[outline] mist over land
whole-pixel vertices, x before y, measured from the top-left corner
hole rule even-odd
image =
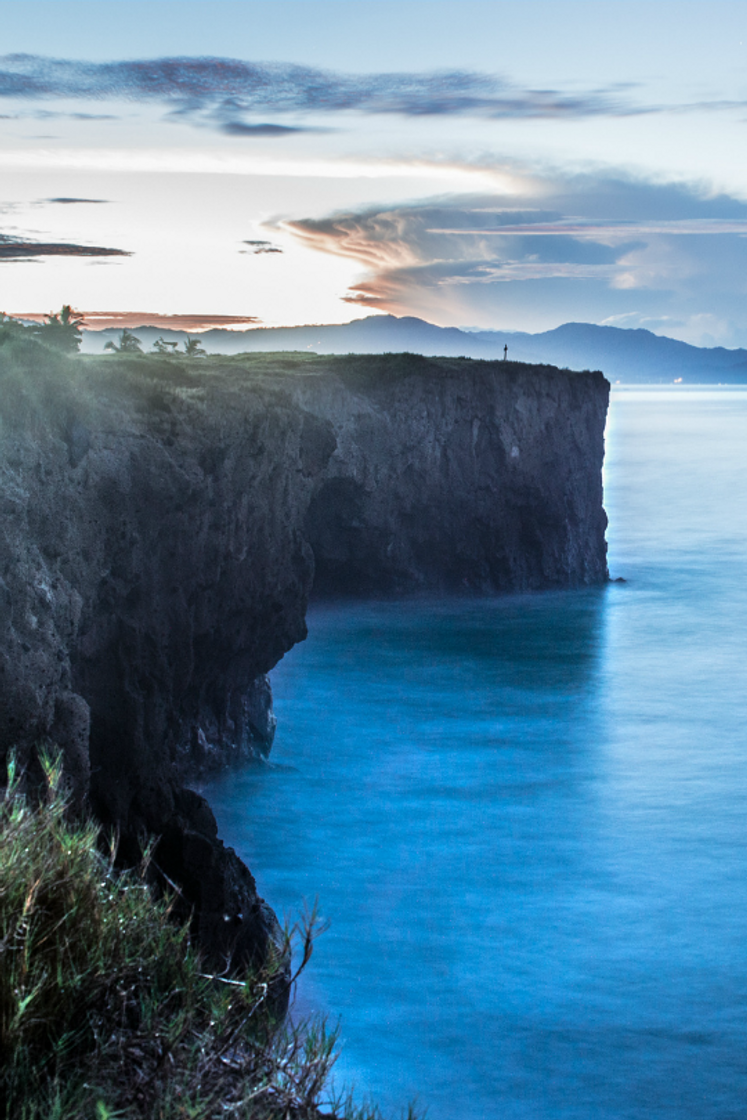
[[[698,347],[642,329],[628,329],[584,323],[567,323],[554,329],[534,334],[515,331],[468,331],[456,328],[443,328],[414,317],[378,315],[340,325],[314,325],[279,328],[254,328],[247,330],[210,329],[199,334],[200,343],[208,353],[231,354],[264,351],[303,351],[323,354],[410,352],[430,356],[446,356],[493,360],[503,357],[506,346],[509,360],[580,369],[601,369],[611,380],[623,383],[747,384],[747,350]],[[186,331],[166,330],[146,325],[133,328],[146,350],[159,338],[182,345],[190,336]],[[108,342],[116,341],[121,332],[111,329],[99,331],[84,331],[82,349],[88,353],[101,353]]]

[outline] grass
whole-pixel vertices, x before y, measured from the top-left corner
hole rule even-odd
[[[114,854],[101,855],[97,825],[70,821],[59,763],[43,755],[46,787],[41,798],[32,802],[21,793],[19,776],[11,758],[0,806],[0,1115],[4,1120],[209,1120],[220,1116],[256,1120],[363,1120],[378,1117],[376,1109],[358,1109],[350,1099],[333,1098],[329,1077],[336,1057],[336,1035],[319,1022],[290,1026],[274,1021],[267,997],[270,975],[252,975],[241,981],[206,974],[184,928],[172,920],[168,901],[154,901],[145,881],[145,867],[121,875],[114,870]],[[314,933],[313,920],[303,927],[303,965],[309,960]]]

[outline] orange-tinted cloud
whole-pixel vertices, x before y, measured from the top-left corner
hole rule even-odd
[[[303,246],[356,261],[362,269],[342,299],[349,304],[402,316],[417,315],[442,325],[476,324],[526,329],[538,320],[537,307],[551,324],[573,319],[597,321],[617,315],[668,316],[686,321],[719,311],[735,333],[747,330],[747,203],[725,195],[706,195],[696,187],[601,175],[553,176],[527,175],[513,193],[475,196],[453,196],[281,223]]]
[[[113,328],[120,329],[130,329],[148,326],[198,333],[212,329],[240,329],[259,324],[261,320],[253,316],[246,316],[182,314],[166,314],[147,312],[76,312],[83,316],[85,328],[93,331]],[[14,313],[12,317],[38,322],[44,321],[48,313],[34,312],[30,313]]]
[[[373,272],[415,265],[422,257],[417,234],[422,232],[423,222],[418,222],[418,206],[411,206],[383,211],[369,211],[358,215],[350,213],[319,220],[310,219],[284,222],[283,227],[293,234],[296,239],[308,248],[334,255],[352,258]]]

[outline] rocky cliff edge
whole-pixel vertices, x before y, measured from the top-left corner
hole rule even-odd
[[[575,373],[550,367],[401,355],[332,357],[275,354],[187,360],[153,357],[64,358],[28,342],[0,349],[0,753],[13,749],[33,767],[34,747],[43,741],[60,746],[75,801],[118,830],[123,858],[136,858],[146,834],[161,837],[154,858],[164,874],[180,885],[208,958],[216,965],[264,960],[278,929],[246,866],[219,840],[212,811],[187,783],[217,764],[269,752],[274,727],[267,673],[304,634],[308,596],[402,594],[415,592],[486,593],[601,583],[607,578],[601,474],[608,385],[601,373]]]

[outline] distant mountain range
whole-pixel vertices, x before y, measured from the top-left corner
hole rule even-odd
[[[402,352],[407,351],[426,355],[463,356],[481,359],[502,359],[506,345],[509,360],[549,364],[576,369],[601,369],[611,381],[625,383],[669,383],[681,379],[683,384],[708,383],[747,383],[747,349],[700,348],[641,329],[626,329],[571,322],[549,331],[534,334],[496,331],[466,331],[455,328],[442,328],[413,317],[374,316],[344,324],[279,328],[253,328],[243,331],[214,329],[196,335],[207,352],[229,354],[260,351],[304,351],[333,354]],[[188,337],[187,332],[166,330],[146,325],[132,329],[146,350],[159,338],[180,343]],[[118,330],[84,331],[83,352],[100,353],[107,341],[118,339]]]

